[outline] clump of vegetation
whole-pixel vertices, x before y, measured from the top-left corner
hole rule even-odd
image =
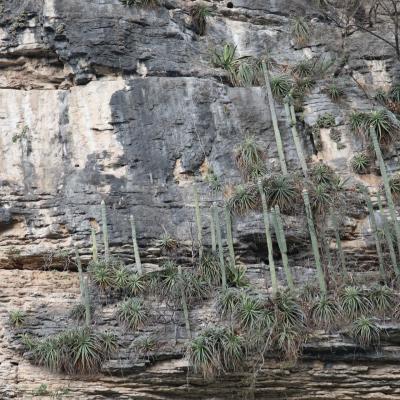
[[[108,360],[117,347],[117,339],[115,335],[108,333],[99,333],[90,328],[85,327],[65,331],[57,335],[39,339],[24,338],[23,343],[32,354],[32,358],[36,364],[44,366],[52,371],[64,372],[70,374],[90,374],[98,371],[104,361]]]
[[[338,101],[342,97],[344,93],[343,89],[339,87],[336,83],[331,83],[326,89],[327,93],[332,100],[334,101]]]
[[[235,151],[235,161],[243,176],[247,180],[253,180],[265,174],[265,166],[264,162],[265,156],[263,150],[259,146],[253,136],[246,136],[245,139]]]
[[[79,303],[75,305],[74,305],[70,312],[69,316],[73,319],[78,321],[81,322],[85,321],[86,315],[86,305],[83,303]],[[93,318],[93,316],[95,309],[93,304],[90,304],[90,314]]]
[[[131,6],[145,7],[149,7],[158,6],[159,4],[158,0],[120,0],[120,2],[126,6],[132,7]]]
[[[245,358],[245,345],[242,337],[230,329],[223,327],[221,328],[213,327],[207,329],[190,342],[188,346],[188,357],[191,365],[196,373],[201,373],[205,378],[210,379],[224,372],[236,371],[240,368]]]
[[[196,33],[197,33],[201,36],[205,34],[206,33],[207,25],[207,17],[211,16],[211,10],[206,4],[200,3],[196,4],[191,8],[190,13],[192,21],[192,24]]]
[[[371,160],[367,153],[363,152],[361,152],[355,154],[352,159],[351,162],[352,169],[357,173],[359,174],[363,174],[368,172],[371,165]]]
[[[26,320],[26,314],[24,311],[20,310],[14,310],[9,312],[9,322],[11,326],[15,328],[19,328],[24,325],[24,324]]]
[[[351,328],[350,333],[351,336],[361,347],[366,348],[370,346],[379,342],[380,336],[380,329],[372,318],[364,317],[366,316],[361,316],[354,321]]]
[[[310,312],[313,323],[317,326],[325,329],[329,329],[336,324],[340,317],[341,311],[335,299],[326,295],[322,295],[317,297],[313,304]]]
[[[343,315],[347,318],[351,320],[358,317],[362,315],[366,315],[368,311],[371,307],[371,303],[366,294],[363,290],[357,287],[353,286],[346,286],[343,290],[340,296],[341,307],[343,311]]]
[[[391,100],[397,103],[400,103],[400,84],[398,83],[397,83],[393,85],[390,91],[390,93],[389,95]]]
[[[299,45],[304,45],[309,39],[311,30],[309,25],[307,21],[304,17],[295,17],[292,23],[292,27],[291,32],[294,39]]]
[[[167,251],[168,252],[175,250],[178,246],[178,241],[174,238],[173,238],[171,234],[166,231],[162,234],[162,235],[158,242],[158,246],[163,250]]]
[[[251,210],[255,209],[258,205],[258,196],[256,186],[252,184],[248,185],[239,185],[234,188],[232,195],[228,198],[227,202],[227,206],[231,212],[235,214],[242,215]]]
[[[350,114],[349,119],[350,127],[353,132],[357,134],[359,134],[363,132],[364,131],[367,124],[368,115],[364,112],[354,111]]]
[[[389,182],[390,191],[391,191],[393,198],[395,201],[399,201],[400,199],[400,173],[396,173],[396,174],[390,177]]]
[[[271,77],[270,82],[272,92],[273,96],[279,99],[282,99],[286,97],[290,92],[292,88],[292,82],[290,78],[286,75],[276,75]]]
[[[149,316],[149,312],[143,301],[137,298],[132,298],[126,300],[119,305],[116,312],[116,316],[119,322],[123,325],[129,330],[136,331],[140,327],[148,320]]]
[[[335,118],[332,114],[328,113],[324,113],[326,114],[319,116],[316,123],[316,127],[320,128],[318,129],[325,128],[330,128],[335,126],[336,124]]]

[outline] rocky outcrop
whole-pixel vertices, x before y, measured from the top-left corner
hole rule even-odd
[[[141,253],[148,270],[156,268],[161,256],[155,242],[166,229],[182,243],[181,258],[189,261],[195,224],[192,182],[196,182],[200,195],[205,234],[208,239],[209,207],[215,199],[205,179],[211,168],[227,187],[242,181],[231,154],[246,134],[253,134],[268,154],[268,168],[279,171],[279,162],[265,90],[260,87],[231,87],[225,73],[210,64],[210,50],[227,42],[235,43],[239,55],[263,56],[268,52],[284,69],[304,58],[336,59],[334,74],[339,75],[346,95],[339,104],[332,101],[322,88],[330,77],[324,77],[305,98],[303,121],[298,122],[303,147],[309,161],[323,160],[349,181],[342,229],[344,250],[353,272],[364,271],[376,280],[376,256],[365,207],[352,188],[360,181],[376,188],[382,181],[375,173],[356,177],[348,163],[354,152],[360,150],[361,142],[348,132],[347,115],[351,109],[370,110],[375,89],[389,88],[399,69],[392,49],[377,38],[358,31],[344,41],[338,28],[318,17],[306,1],[243,0],[209,2],[214,9],[206,36],[200,38],[191,28],[189,9],[192,1],[167,0],[159,9],[126,8],[117,0],[27,0],[19,2],[3,0],[0,24],[0,335],[0,398],[30,398],[40,384],[47,384],[50,392],[68,388],[72,399],[229,399],[249,395],[250,370],[210,383],[188,373],[184,353],[185,334],[182,321],[178,321],[177,344],[173,324],[156,323],[148,329],[165,332],[161,348],[148,359],[135,359],[134,354],[121,350],[97,376],[80,379],[47,373],[19,355],[18,333],[8,328],[7,311],[20,306],[30,312],[33,332],[45,336],[69,325],[68,310],[76,302],[79,286],[69,248],[75,243],[86,261],[90,250],[90,227],[99,228],[101,199],[107,201],[112,252],[132,263],[129,215],[135,214]],[[364,353],[340,336],[311,339],[301,363],[290,367],[271,357],[260,369],[254,390],[255,398],[326,399],[399,399],[397,329],[389,329],[381,352]],[[234,226],[235,247],[241,260],[249,265],[248,274],[256,284],[267,259],[261,214],[254,212],[236,219]],[[307,280],[314,271],[309,267],[310,249],[304,216],[286,216],[285,220],[290,256],[297,280]],[[304,11],[313,20],[313,33],[308,45],[299,46],[290,37],[291,15]],[[277,109],[288,166],[295,171],[300,167],[282,104]],[[317,147],[310,128],[326,112],[336,115],[335,135],[330,128],[320,130],[321,147]],[[197,331],[208,324],[211,303],[192,311]],[[113,305],[107,305],[97,323],[115,329]],[[391,172],[399,168],[396,148],[385,153]],[[121,332],[126,349],[134,337]]]

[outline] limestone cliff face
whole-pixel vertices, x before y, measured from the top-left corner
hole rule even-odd
[[[208,1],[215,8],[205,36],[198,36],[191,30],[189,11],[192,1],[166,0],[162,7],[150,9],[124,7],[118,0],[3,0],[0,30],[0,398],[30,399],[34,389],[44,382],[52,390],[69,387],[71,399],[235,399],[245,395],[248,385],[241,374],[210,384],[186,373],[183,324],[178,326],[177,345],[173,325],[165,325],[163,349],[150,360],[139,360],[124,350],[103,367],[102,375],[81,379],[53,374],[34,366],[20,356],[16,336],[7,325],[7,310],[20,307],[34,313],[33,330],[43,336],[68,325],[68,309],[77,300],[79,286],[74,266],[67,251],[75,242],[86,260],[90,251],[90,228],[100,221],[100,202],[103,198],[109,207],[110,236],[112,252],[131,262],[129,214],[136,215],[140,249],[147,269],[156,268],[160,254],[155,242],[166,229],[184,244],[181,257],[189,259],[194,220],[192,182],[198,183],[205,220],[213,199],[204,178],[211,167],[227,186],[241,180],[231,153],[247,132],[253,134],[268,152],[270,169],[279,170],[278,156],[264,87],[230,87],[222,70],[211,67],[210,50],[227,42],[235,43],[239,55],[264,56],[267,52],[282,66],[292,65],[302,59],[321,56],[339,60],[345,50],[347,57],[336,66],[346,95],[340,105],[332,101],[323,90],[323,80],[305,97],[304,118],[300,125],[303,149],[310,160],[323,160],[353,184],[361,181],[376,188],[382,181],[375,173],[356,177],[348,162],[362,144],[349,131],[347,116],[352,109],[371,110],[374,89],[389,88],[399,69],[393,50],[378,38],[358,32],[342,41],[341,33],[333,24],[315,17],[308,1],[260,0]],[[284,369],[278,360],[270,359],[260,372],[256,387],[256,398],[283,399],[400,399],[398,339],[395,326],[386,327],[391,334],[380,353],[360,353],[356,347],[339,336],[314,337],[299,364]],[[376,263],[375,244],[371,238],[366,209],[358,202],[357,195],[349,189],[343,236],[345,253],[354,271],[371,271]],[[255,212],[234,222],[235,246],[253,281],[261,280],[260,267],[267,261],[261,215]],[[290,257],[298,280],[313,273],[306,267],[310,252],[304,217],[290,217],[287,225],[288,241],[294,244]],[[300,11],[313,18],[313,33],[307,45],[298,47],[291,38],[290,16]],[[282,105],[278,105],[278,117],[289,167],[299,169],[298,159]],[[321,129],[319,147],[308,129],[327,111],[335,115],[341,146],[330,129]],[[198,330],[207,325],[210,304],[193,312]],[[99,324],[114,326],[112,306],[105,307]],[[396,148],[386,154],[391,172],[399,169]],[[127,347],[133,338],[121,332]],[[160,330],[160,325],[154,324],[149,330]],[[208,238],[208,223],[203,229]]]

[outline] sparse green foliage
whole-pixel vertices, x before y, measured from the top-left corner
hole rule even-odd
[[[218,260],[212,253],[204,253],[199,262],[198,272],[201,279],[211,285],[216,285],[220,284],[221,280],[221,269]]]
[[[292,68],[292,70],[293,74],[298,78],[303,79],[301,78],[310,77],[314,74],[313,73],[314,65],[312,61],[313,60],[303,60],[299,62]]]
[[[390,177],[389,179],[389,183],[390,191],[393,197],[394,202],[395,201],[399,201],[400,199],[400,173],[396,173],[396,174]]]
[[[219,313],[222,317],[226,317],[230,318],[236,311],[239,303],[244,292],[236,288],[228,288],[223,290],[222,290],[217,299],[217,309]]]
[[[356,153],[353,157],[351,161],[351,165],[354,171],[355,172],[359,174],[367,173],[370,166],[371,162],[370,158],[367,153],[363,152],[359,152],[361,153]]]
[[[378,138],[379,142],[389,142],[396,136],[398,136],[400,129],[400,125],[398,121],[388,110],[385,109],[373,110],[368,116],[367,121],[367,126],[370,127],[370,126],[374,128]]]
[[[333,101],[337,101],[342,97],[344,93],[343,89],[336,84],[337,83],[333,83],[329,85],[326,90],[328,95]]]
[[[25,322],[26,320],[26,314],[24,311],[20,310],[13,310],[9,312],[9,323],[10,323],[12,327],[17,328],[21,327]]]
[[[74,305],[69,314],[71,318],[80,322],[85,321],[86,317],[86,305],[83,303],[79,303],[75,305]],[[91,303],[90,308],[90,315],[93,315],[94,311],[94,307]]]
[[[351,336],[361,347],[366,348],[370,346],[379,342],[380,334],[380,329],[374,321],[373,319],[363,316],[361,316],[354,321],[351,328],[350,332]]]
[[[208,183],[210,187],[212,192],[215,193],[221,192],[222,188],[222,185],[219,178],[218,177],[212,169],[210,169],[206,176],[206,180]]]
[[[227,206],[231,213],[242,215],[251,210],[257,207],[258,203],[258,198],[256,189],[255,185],[251,184],[247,186],[241,185],[236,186],[232,194],[227,201]]]
[[[158,246],[162,249],[168,252],[175,250],[178,246],[178,244],[177,240],[170,235],[166,230],[161,236],[161,237],[158,241]]]
[[[89,271],[92,279],[95,284],[103,291],[108,289],[113,286],[113,273],[112,269],[106,261],[102,260],[97,262],[91,262],[89,265]]]
[[[298,44],[302,45],[306,43],[309,39],[310,37],[310,27],[308,23],[304,17],[295,17],[293,21],[292,22],[292,28],[291,32],[294,39]]]
[[[190,11],[191,18],[193,27],[196,33],[197,33],[201,36],[205,34],[206,33],[207,25],[207,17],[211,16],[211,10],[206,4],[202,3],[198,3],[193,6]]]
[[[331,192],[331,187],[325,183],[321,183],[311,187],[310,193],[310,204],[314,214],[321,216],[326,214],[333,203],[334,199]]]
[[[397,83],[393,85],[390,91],[390,99],[395,102],[399,103],[400,101],[400,84],[398,83]]]
[[[49,392],[47,384],[40,384],[40,386],[33,391],[32,395],[35,396],[45,396],[50,394],[50,390]]]
[[[394,307],[395,303],[395,296],[393,290],[386,286],[382,286],[378,285],[373,287],[369,293],[368,292],[368,297],[371,304],[373,310],[379,315],[389,315],[392,311]]]
[[[230,264],[227,269],[227,280],[229,285],[232,286],[240,288],[247,287],[249,284],[249,280],[246,275],[246,267],[243,265],[237,264],[239,265]]]
[[[368,116],[365,112],[354,111],[350,114],[349,118],[349,122],[351,130],[355,133],[358,134],[362,133],[365,129],[367,124]]]
[[[147,321],[149,317],[149,313],[147,308],[144,304],[143,301],[137,298],[132,298],[126,300],[120,304],[117,309],[116,316],[119,322],[125,326],[129,330],[135,331]]]
[[[336,125],[335,118],[332,114],[328,113],[326,113],[318,117],[316,124],[316,125],[319,129],[324,128],[330,128],[335,126]]]

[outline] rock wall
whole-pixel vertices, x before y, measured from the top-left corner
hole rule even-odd
[[[124,351],[103,367],[102,375],[83,379],[56,375],[34,366],[18,354],[18,341],[7,325],[7,311],[19,306],[34,314],[34,332],[46,335],[68,325],[67,310],[76,300],[79,290],[74,264],[66,251],[75,243],[86,260],[90,249],[90,228],[100,221],[100,201],[104,198],[109,208],[109,223],[112,251],[129,262],[133,257],[130,244],[129,214],[135,214],[141,252],[149,270],[157,266],[161,252],[154,245],[165,229],[187,246],[181,257],[189,257],[194,221],[192,182],[198,185],[205,219],[214,199],[204,178],[211,167],[227,186],[241,181],[231,153],[248,132],[254,135],[267,151],[270,169],[280,169],[265,90],[260,87],[230,87],[225,74],[210,64],[210,50],[227,42],[235,43],[239,55],[263,56],[267,52],[282,66],[292,65],[305,57],[320,56],[339,60],[335,74],[339,75],[346,95],[339,105],[322,91],[324,80],[305,97],[302,144],[309,159],[325,161],[354,185],[358,180],[377,188],[381,178],[375,174],[355,176],[348,163],[362,143],[350,133],[346,117],[351,109],[371,110],[374,89],[389,88],[400,69],[392,48],[372,36],[358,31],[343,41],[339,30],[331,23],[317,18],[308,1],[259,0],[209,1],[215,10],[209,20],[207,35],[200,37],[191,30],[189,11],[192,1],[167,0],[159,9],[126,8],[117,0],[29,0],[19,1],[3,0],[0,24],[0,324],[0,398],[28,398],[42,382],[54,392],[68,387],[74,399],[229,399],[244,397],[249,386],[247,373],[225,377],[222,382],[209,383],[187,373],[187,363],[183,357],[184,329],[180,320],[177,345],[172,324],[165,325],[165,342],[161,351],[150,360],[138,360]],[[260,371],[255,390],[255,398],[284,399],[400,399],[398,379],[398,333],[394,327],[387,327],[391,334],[381,352],[364,354],[340,336],[314,338],[300,363],[285,368],[278,360],[268,360]],[[354,271],[376,271],[376,256],[365,209],[349,188],[343,235],[346,255]],[[255,212],[234,222],[235,246],[243,262],[249,263],[249,274],[256,282],[266,258],[261,215]],[[307,259],[311,256],[303,216],[287,218],[288,241],[294,244],[290,257],[298,279],[310,276]],[[326,112],[334,113],[343,146],[338,147],[329,130],[321,130],[322,149],[318,152],[307,128]],[[307,13],[313,22],[313,33],[307,46],[296,45],[290,36],[292,14]],[[278,105],[278,118],[289,168],[300,168],[282,105]],[[208,307],[194,310],[198,330],[206,326]],[[114,327],[112,306],[106,308],[99,323]],[[395,148],[385,156],[392,172],[399,168]],[[133,337],[124,335],[127,346]]]

